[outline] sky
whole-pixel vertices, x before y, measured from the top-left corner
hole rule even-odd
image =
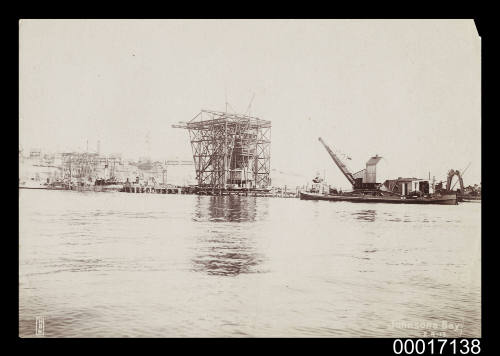
[[[19,139],[22,150],[67,151],[95,149],[99,140],[102,153],[122,153],[123,157],[191,160],[192,154],[187,131],[170,127],[180,121],[189,121],[202,109],[224,111],[228,102],[228,111],[256,116],[272,122],[271,161],[273,184],[306,184],[319,173],[333,186],[345,188],[350,186],[318,140],[321,136],[331,147],[344,153],[352,159],[345,161],[353,173],[365,167],[366,161],[375,154],[382,156],[378,181],[388,178],[413,177],[444,179],[450,169],[462,170],[468,166],[463,179],[466,185],[481,182],[481,40],[472,20],[20,20],[20,98]]]

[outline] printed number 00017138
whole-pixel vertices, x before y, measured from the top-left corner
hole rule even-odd
[[[478,355],[481,351],[479,339],[473,339],[469,341],[468,339],[462,339],[460,340],[454,339],[448,342],[448,339],[432,339],[426,342],[422,339],[405,339],[407,340],[396,339],[393,343],[393,352],[397,355],[404,354],[408,355],[413,354],[424,354],[424,353],[441,355],[443,352],[455,354],[461,354],[465,355],[470,354]]]

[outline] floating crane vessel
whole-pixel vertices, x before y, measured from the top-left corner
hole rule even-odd
[[[455,192],[448,191],[443,193],[437,193],[429,194],[428,185],[427,186],[426,192],[416,191],[410,192],[407,187],[407,184],[403,184],[402,193],[392,190],[382,190],[383,185],[376,182],[376,166],[382,157],[377,155],[370,158],[366,164],[366,169],[356,173],[352,174],[346,165],[320,137],[319,140],[325,148],[334,162],[352,186],[353,192],[338,193],[332,194],[331,193],[325,194],[309,192],[300,192],[300,199],[305,200],[319,200],[340,201],[370,203],[414,204],[426,204],[457,205],[457,196]]]

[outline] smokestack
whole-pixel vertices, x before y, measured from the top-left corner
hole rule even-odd
[[[97,154],[101,155],[100,154],[100,140],[98,140],[97,143]]]

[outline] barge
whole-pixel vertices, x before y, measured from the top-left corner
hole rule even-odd
[[[300,200],[316,200],[339,201],[344,201],[356,203],[381,203],[404,204],[429,204],[450,205],[454,205],[458,204],[456,194],[439,195],[427,197],[414,197],[404,196],[386,195],[388,196],[380,195],[356,195],[352,194],[339,195],[323,194],[307,192],[300,192]]]

